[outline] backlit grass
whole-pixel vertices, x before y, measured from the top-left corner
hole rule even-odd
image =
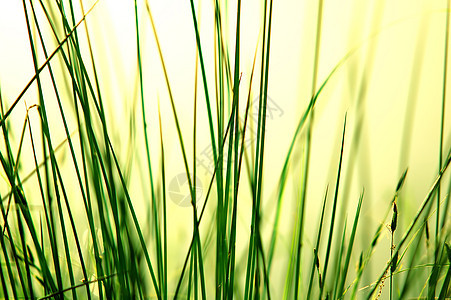
[[[237,1],[84,1],[21,1],[0,4],[1,183],[0,296],[5,299],[450,299],[451,295],[451,262],[449,197],[451,184],[448,168],[451,161],[450,109],[448,103],[449,1]]]

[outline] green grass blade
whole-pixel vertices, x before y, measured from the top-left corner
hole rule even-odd
[[[317,232],[315,248],[313,250],[313,258],[312,263],[308,288],[306,295],[306,298],[309,299],[312,291],[314,278],[315,266],[319,271],[319,263],[318,252],[319,250],[322,233],[322,229],[324,224],[324,217],[329,187],[327,185],[323,201],[321,212],[321,217],[320,217],[318,233]]]
[[[450,6],[450,1],[447,1],[445,36],[444,54],[443,73],[443,80],[442,97],[441,106],[440,127],[439,150],[439,170],[441,170],[443,162],[444,127],[445,119],[445,107],[447,92],[447,82],[448,56],[449,40]],[[441,191],[441,186],[439,182],[437,189],[436,210],[436,230],[435,241],[437,245],[440,235],[440,230],[441,228],[440,223],[441,209],[440,211]],[[443,217],[446,218],[446,213]],[[433,288],[435,291],[435,287],[430,287]],[[437,257],[434,258],[437,260]]]
[[[451,251],[450,246],[446,243],[445,242],[446,254],[447,258],[450,265],[448,266],[448,270],[439,295],[439,300],[443,300],[450,296],[450,292],[451,272]]]
[[[327,271],[330,255],[332,241],[335,224],[335,219],[338,200],[338,195],[340,184],[343,156],[344,151],[344,147],[346,128],[346,114],[345,117],[342,136],[340,155],[335,189],[333,205],[330,224],[328,241],[324,266],[322,274],[323,278],[322,280],[323,285],[320,288],[320,299],[324,291],[326,280]]]
[[[350,238],[347,252],[344,264],[343,265],[343,270],[340,277],[340,282],[337,291],[336,297],[339,299],[344,297],[344,288],[349,267],[350,263],[351,256],[354,244],[357,229],[358,221],[360,216],[361,208],[363,200],[364,195],[364,191],[362,191],[362,192],[359,199],[357,208],[355,216],[352,230]]]
[[[451,161],[451,150],[450,150],[446,159],[443,166],[439,172],[435,180],[418,211],[408,227],[407,231],[404,234],[397,246],[395,252],[396,252],[403,246],[407,239],[410,235],[419,219],[423,214],[431,200],[435,194],[437,188],[439,183],[440,183],[444,173],[447,169]],[[382,280],[384,274],[382,274],[376,282],[375,286],[371,290],[368,296],[368,300],[374,294],[379,284]],[[385,273],[391,265],[395,257],[392,257],[386,267],[383,273]]]
[[[168,273],[167,266],[167,219],[166,196],[165,161],[164,151],[163,134],[162,128],[160,107],[158,111],[159,113],[159,122],[160,134],[161,156],[161,170],[162,186],[161,184],[162,194],[163,210],[162,214],[163,222],[163,278],[162,283],[163,281],[162,292],[162,299],[167,299],[168,294],[167,285],[168,287],[167,271]]]

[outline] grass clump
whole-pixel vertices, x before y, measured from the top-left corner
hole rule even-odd
[[[106,1],[26,1],[0,6],[1,16],[11,14],[20,28],[17,42],[0,26],[2,45],[19,45],[16,54],[1,46],[0,56],[16,63],[0,62],[1,176],[0,297],[6,299],[353,299],[448,299],[451,295],[449,198],[451,151],[447,91],[449,4],[418,4],[413,12],[409,1],[396,6],[386,0],[375,5],[350,0],[342,15],[331,15],[337,3],[318,0],[312,8],[305,2],[303,24],[294,12],[298,3],[187,1],[176,8],[150,0],[113,4]],[[341,26],[343,14],[349,17],[349,28]]]

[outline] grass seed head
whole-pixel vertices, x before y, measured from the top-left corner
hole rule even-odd
[[[397,223],[398,211],[396,201],[393,206],[393,215],[391,225],[391,230],[393,234],[394,232],[395,231],[397,227]]]

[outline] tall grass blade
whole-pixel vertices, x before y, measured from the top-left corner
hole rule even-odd
[[[330,257],[331,248],[335,223],[336,212],[338,200],[338,193],[339,191],[341,174],[343,158],[344,148],[345,135],[346,131],[346,122],[347,116],[345,115],[343,130],[342,137],[340,155],[338,167],[338,171],[336,181],[333,205],[330,224],[328,241],[326,251],[326,255],[322,275],[323,276],[322,283],[323,283],[320,289],[320,293],[319,297],[321,298],[324,292],[326,280],[327,271]]]

